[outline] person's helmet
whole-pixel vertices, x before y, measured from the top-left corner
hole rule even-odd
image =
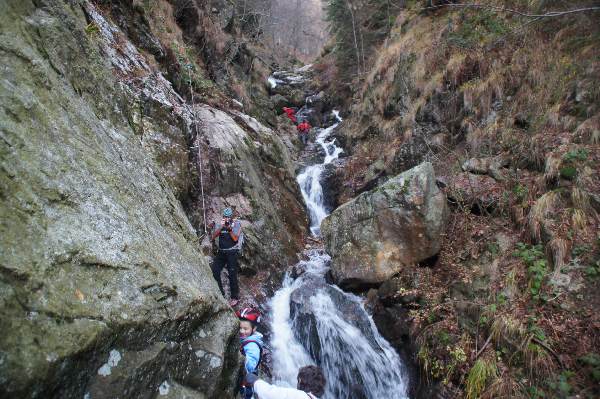
[[[256,324],[260,323],[261,315],[259,311],[252,308],[244,308],[244,309],[236,311],[236,316],[241,320],[245,320],[249,321],[254,324]]]
[[[225,217],[232,217],[233,215],[233,210],[230,208],[226,208],[225,210],[224,208],[223,215]]]

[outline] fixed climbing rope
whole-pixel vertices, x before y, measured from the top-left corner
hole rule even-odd
[[[190,70],[188,72],[188,81],[190,93],[191,100],[192,114],[192,120],[194,127],[196,140],[198,143],[197,152],[198,150],[198,159],[200,179],[201,199],[202,203],[203,219],[204,234],[206,235],[208,233],[206,217],[206,211],[204,190],[203,183],[203,165],[202,150],[200,145],[198,128],[197,117],[195,107],[195,101],[194,92],[192,87],[191,72],[191,66],[188,66]]]

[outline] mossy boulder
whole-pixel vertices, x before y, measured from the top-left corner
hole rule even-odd
[[[389,180],[383,185],[361,195],[337,208],[331,215],[324,220],[321,227],[326,247],[332,258],[331,270],[335,281],[343,287],[357,289],[380,284],[395,275],[404,268],[414,266],[438,253],[449,213],[445,196],[436,185],[433,168],[430,163],[424,163]]]

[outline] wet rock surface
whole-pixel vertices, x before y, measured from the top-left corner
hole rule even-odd
[[[221,221],[221,211],[226,207],[232,207],[241,219],[245,236],[245,247],[241,263],[242,269],[252,274],[267,269],[274,271],[282,269],[288,264],[293,262],[302,244],[301,239],[307,223],[303,205],[299,202],[300,194],[294,178],[294,169],[289,151],[279,136],[253,118],[238,112],[230,114],[206,105],[198,105],[196,109],[200,127],[201,135],[195,146],[210,157],[204,157],[200,166],[204,169],[205,191],[207,198],[207,221]]]
[[[324,204],[329,213],[339,206],[339,199],[342,183],[343,185],[343,174],[344,160],[340,159],[326,165],[321,175],[321,184],[323,188]]]
[[[320,335],[319,331],[327,329],[319,325],[318,310],[313,301],[318,300],[317,295],[324,295],[328,297],[344,316],[345,321],[360,331],[374,351],[381,351],[371,328],[371,322],[366,313],[361,307],[360,303],[352,301],[338,288],[328,284],[320,277],[311,276],[304,279],[303,284],[292,293],[290,299],[290,317],[293,321],[291,326],[298,341],[303,343],[304,347],[317,364],[323,364],[331,362],[330,356],[340,356],[336,353],[327,353],[322,346],[335,347],[340,353],[352,353],[353,349],[344,340],[337,336]],[[349,386],[355,385],[351,390],[352,397],[366,397],[360,384],[361,376],[358,370],[352,369],[343,372],[341,376],[342,380],[334,383]]]
[[[397,273],[403,268],[412,266],[435,255],[441,248],[441,237],[447,221],[448,211],[445,195],[437,188],[432,166],[428,163],[424,163],[393,178],[374,190],[362,194],[336,209],[330,216],[326,218],[321,226],[326,247],[332,258],[332,271],[335,281],[342,287],[355,289],[380,284]]]

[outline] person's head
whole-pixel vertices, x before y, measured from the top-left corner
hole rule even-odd
[[[297,388],[305,392],[309,392],[316,396],[321,397],[324,393],[325,389],[326,381],[321,368],[317,366],[311,365],[300,368],[298,373],[297,380]]]
[[[232,209],[228,207],[223,210],[223,217],[227,219],[231,219],[233,216],[233,211]]]
[[[251,335],[255,332],[261,317],[259,312],[251,308],[245,308],[240,311],[237,311],[236,314],[240,321],[240,337],[245,338]]]
[[[240,330],[239,328],[240,336],[241,338],[245,338],[251,335],[255,332],[257,327],[256,324],[248,320],[240,319]]]

